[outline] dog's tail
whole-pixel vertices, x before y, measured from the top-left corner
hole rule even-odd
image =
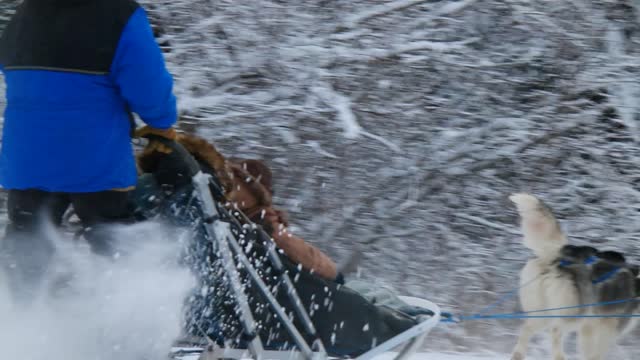
[[[509,199],[515,204],[521,219],[521,226],[524,238],[523,241],[525,246],[533,251],[538,258],[552,258],[558,255],[561,248],[568,243],[567,239],[559,224],[551,210],[540,200],[533,195],[521,193],[511,195]]]

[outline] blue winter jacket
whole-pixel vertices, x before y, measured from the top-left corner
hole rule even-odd
[[[7,189],[37,189],[54,192],[91,192],[130,187],[136,184],[136,166],[130,139],[131,125],[129,110],[138,114],[143,121],[153,127],[163,129],[171,127],[177,119],[176,100],[172,92],[172,78],[166,69],[162,53],[154,38],[146,13],[137,3],[129,0],[25,0],[8,26],[0,41],[0,66],[5,78],[7,104],[4,115],[4,124],[0,157],[0,184]]]

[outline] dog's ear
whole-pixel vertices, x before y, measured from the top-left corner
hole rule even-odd
[[[577,256],[578,252],[578,246],[572,245],[565,245],[561,250],[561,255],[564,257],[570,257],[572,258]]]
[[[581,262],[598,253],[597,249],[589,246],[566,245],[562,248],[561,253],[564,258],[570,259],[577,260]]]
[[[596,255],[598,252],[599,251],[595,248],[590,246],[582,246],[581,248],[583,249],[584,253],[589,255],[590,256]]]
[[[617,264],[625,264],[626,260],[623,254],[619,252],[615,251],[603,251],[597,253],[598,258],[599,258],[606,261]]]

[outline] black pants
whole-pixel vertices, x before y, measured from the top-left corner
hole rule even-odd
[[[104,226],[111,223],[130,222],[128,192],[108,191],[89,193],[55,193],[36,190],[10,190],[7,203],[9,221],[4,239],[0,245],[0,263],[6,270],[12,290],[18,298],[30,297],[37,287],[47,269],[54,247],[50,239],[43,230],[42,222],[49,222],[57,226],[61,224],[65,212],[72,204],[85,229],[84,236],[94,253],[107,256],[113,255],[114,251],[112,241]]]

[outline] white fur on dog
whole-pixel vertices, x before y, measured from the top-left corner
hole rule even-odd
[[[516,206],[521,219],[521,225],[524,237],[523,240],[525,246],[533,251],[538,258],[545,259],[553,259],[558,256],[558,251],[568,242],[558,223],[553,215],[548,208],[535,197],[531,195],[519,193],[511,195],[510,199]]]

